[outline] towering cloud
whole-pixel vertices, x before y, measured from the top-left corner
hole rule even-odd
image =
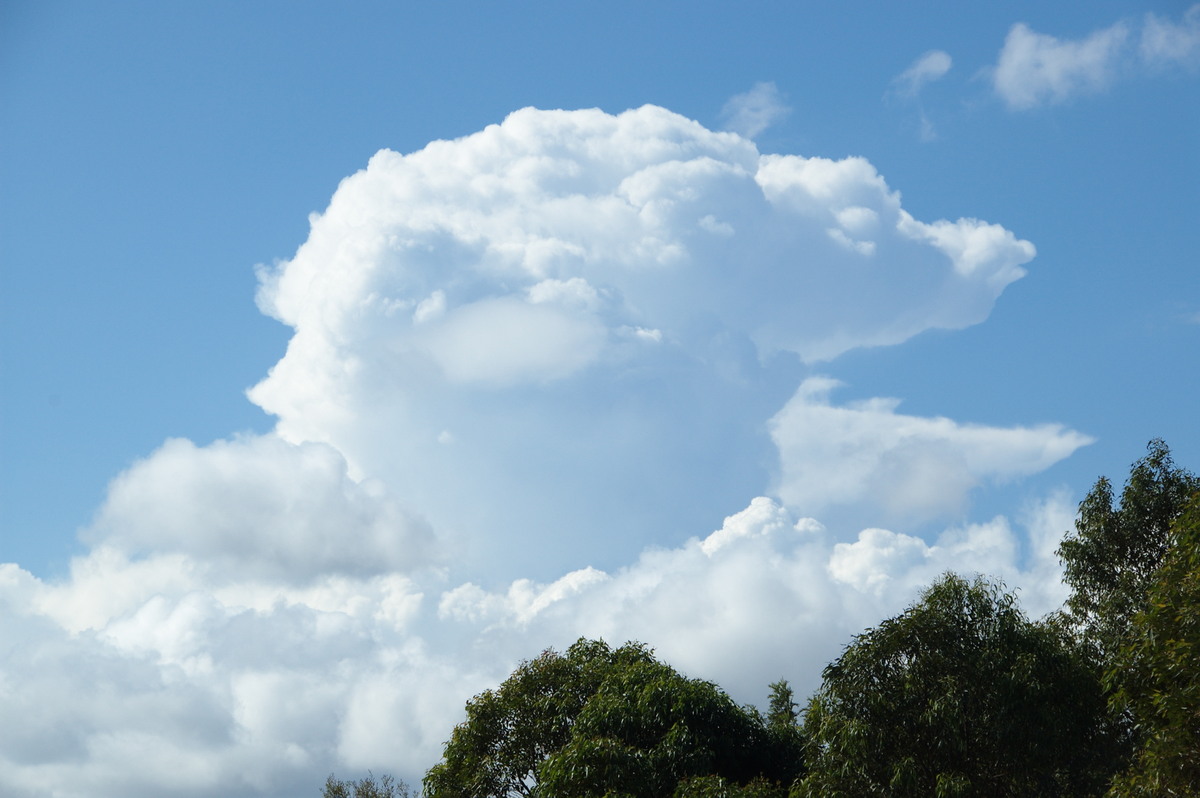
[[[794,388],[800,364],[827,360],[856,347],[896,344],[928,328],[958,328],[982,321],[1005,286],[1021,276],[1034,248],[999,226],[972,220],[918,222],[867,160],[760,154],[749,139],[712,130],[660,108],[648,106],[618,114],[525,109],[463,140],[435,142],[410,155],[380,151],[366,169],[344,181],[294,257],[262,272],[261,307],[296,330],[287,354],[249,396],[279,418],[278,433],[289,441],[330,443],[347,457],[355,473],[381,477],[443,532],[463,535],[479,555],[527,568],[504,541],[518,535],[563,566],[610,565],[613,550],[633,552],[647,539],[679,540],[717,520],[766,484],[770,445],[762,425]]]

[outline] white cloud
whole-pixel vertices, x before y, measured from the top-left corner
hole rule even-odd
[[[1200,3],[1186,9],[1178,22],[1148,12],[1140,27],[1123,20],[1078,40],[1063,40],[1034,31],[1022,23],[1014,25],[1008,35],[992,74],[993,87],[1011,109],[1027,109],[1041,105],[1060,103],[1078,95],[1096,93],[1106,89],[1121,73],[1132,74],[1173,66],[1196,67],[1200,62]]]
[[[1129,25],[1119,22],[1108,28],[1097,31],[1080,41],[1063,41],[1052,36],[1035,32],[1022,22],[1014,25],[1009,32],[993,73],[993,87],[1011,109],[1027,109],[1040,105],[1062,102],[1078,94],[1097,92],[1107,87],[1113,78],[1121,52],[1129,36]]]
[[[451,383],[477,383],[501,385],[530,381],[549,381],[567,376],[585,367],[597,357],[604,343],[605,330],[597,321],[552,308],[539,290],[549,281],[543,281],[530,289],[531,303],[508,298],[481,300],[459,308],[445,316],[414,342]]]
[[[938,139],[938,134],[932,121],[922,112],[920,118],[919,137],[921,141],[928,142],[934,141]]]
[[[833,512],[861,523],[917,524],[940,518],[957,517],[966,510],[970,492],[984,483],[1010,480],[1045,470],[1093,439],[1058,425],[1004,428],[961,424],[945,418],[924,418],[897,414],[898,400],[874,398],[840,407],[830,404],[829,393],[840,384],[831,379],[808,378],[769,424],[779,453],[780,469],[776,491],[787,506],[799,512],[820,517]]]
[[[888,97],[898,98],[903,101],[917,104],[919,111],[919,139],[926,142],[935,141],[938,137],[934,124],[926,112],[920,100],[920,94],[926,85],[942,79],[952,67],[952,59],[946,52],[939,50],[932,50],[923,54],[904,71],[892,80]]]
[[[916,97],[925,85],[941,79],[950,69],[952,65],[952,59],[946,52],[939,50],[932,50],[925,53],[892,81],[898,94],[907,97]]]
[[[795,387],[789,361],[824,361],[856,347],[897,344],[929,328],[956,329],[982,321],[1005,286],[1019,277],[1035,249],[1002,227],[973,220],[919,222],[903,209],[898,195],[866,159],[763,155],[742,135],[712,131],[664,109],[648,106],[618,114],[524,109],[476,134],[404,155],[384,150],[341,185],[295,256],[262,273],[259,305],[295,330],[286,354],[249,396],[279,418],[278,435],[289,441],[330,443],[349,460],[351,474],[377,477],[443,534],[463,541],[481,568],[505,567],[514,579],[526,566],[524,554],[503,542],[519,535],[542,552],[542,569],[612,566],[651,538],[677,542],[763,487],[770,443],[761,426]]]
[[[787,115],[790,111],[774,82],[761,82],[755,84],[749,91],[732,97],[723,107],[720,115],[727,129],[747,138],[752,139],[764,130]]]
[[[820,670],[855,633],[902,608],[931,579],[945,569],[993,574],[1023,588],[1027,608],[1036,615],[1054,608],[1062,596],[1054,545],[1074,513],[1064,496],[1031,508],[1021,529],[1004,519],[947,529],[931,542],[891,530],[835,531],[761,496],[709,534],[671,547],[648,547],[627,565],[608,572],[586,567],[544,582],[524,577],[495,588],[451,580],[442,569],[380,574],[324,573],[300,585],[260,565],[228,571],[231,559],[208,541],[185,548],[177,540],[210,535],[208,517],[185,514],[162,544],[169,551],[132,559],[119,545],[138,538],[119,528],[133,517],[111,513],[92,551],[76,560],[67,579],[42,582],[14,565],[0,565],[0,636],[22,642],[5,653],[0,674],[0,715],[27,718],[15,734],[0,729],[0,793],[33,796],[292,795],[315,790],[326,773],[394,772],[415,783],[437,757],[468,696],[499,682],[520,659],[583,636],[643,640],[680,670],[721,683],[740,701],[764,702],[767,684],[784,675],[803,697],[816,686]],[[221,443],[219,453],[175,445],[169,456],[198,462],[172,471],[180,483],[211,480],[211,462],[241,448]],[[162,451],[115,480],[110,493],[139,495],[162,481],[153,466]],[[344,502],[309,476],[309,510],[326,517]],[[291,487],[269,479],[256,486],[268,507],[295,496]],[[343,517],[347,541],[360,537],[375,521],[369,513]],[[162,502],[201,492],[181,483]],[[332,485],[345,485],[337,468],[321,472]]]
[[[816,686],[820,670],[855,633],[898,610],[944,570],[989,574],[1021,587],[1026,609],[1035,616],[1057,608],[1063,595],[1054,548],[1041,545],[1041,530],[1070,520],[1074,511],[1062,496],[1033,508],[1022,528],[1000,516],[986,523],[947,528],[933,542],[875,527],[842,541],[811,519],[799,519],[774,501],[759,497],[706,538],[690,540],[674,549],[647,549],[635,562],[610,574],[582,572],[542,586],[521,580],[502,590],[488,591],[471,584],[443,594],[442,613],[445,621],[477,628],[481,641],[550,640],[562,645],[581,633],[613,640],[638,639],[652,644],[661,656],[689,673],[716,680],[743,700],[763,701],[768,683],[784,674],[804,696]],[[1023,541],[1030,535],[1039,540],[1027,553]]]
[[[468,691],[480,684],[479,676],[424,656],[386,620],[385,603],[366,581],[357,588],[366,612],[356,615],[279,600],[262,610],[223,601],[211,587],[195,585],[186,573],[176,583],[165,584],[93,630],[72,633],[40,609],[47,594],[85,590],[85,584],[40,582],[12,565],[0,566],[0,634],[22,644],[5,652],[0,680],[0,710],[6,718],[23,718],[0,731],[0,792],[6,795],[95,797],[187,795],[278,796],[312,793],[329,771],[383,766],[417,776],[448,730],[444,719],[456,716]],[[386,683],[407,696],[406,705],[422,709],[419,716],[384,719],[373,730],[384,733],[401,724],[405,736],[386,737],[373,749],[363,746],[343,755],[339,746],[354,741],[364,720],[355,711],[376,684]],[[93,591],[139,592],[136,572],[111,570]],[[389,742],[389,755],[370,760]],[[414,750],[398,744],[416,739]]]
[[[1179,23],[1164,19],[1153,13],[1147,14],[1142,31],[1139,47],[1141,57],[1150,65],[1163,66],[1175,64],[1195,66],[1200,60],[1200,3],[1190,7],[1183,15]]]
[[[201,448],[185,440],[174,439],[115,479],[92,527],[83,533],[86,540],[103,543],[129,555],[178,553],[213,562],[227,578],[256,574],[301,581],[326,573],[375,574],[409,569],[427,563],[433,554],[432,532],[426,523],[400,508],[380,484],[350,480],[344,460],[338,452],[325,444],[292,444],[271,435],[222,441]]]
[[[964,277],[976,277],[992,285],[997,292],[1026,273],[1019,265],[1033,258],[1035,250],[1031,243],[1019,240],[1009,231],[998,225],[986,223],[976,219],[964,218],[952,223],[943,219],[930,224],[917,221],[901,210],[898,229],[915,239],[928,241],[946,254],[951,260],[956,271]]]
[[[443,316],[446,308],[445,292],[439,289],[434,291],[429,297],[420,301],[414,310],[412,319],[414,325],[420,325]]]

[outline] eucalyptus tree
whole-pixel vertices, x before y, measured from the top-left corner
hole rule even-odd
[[[1014,596],[982,578],[970,582],[948,573],[926,590],[919,601],[904,612],[857,636],[840,657],[824,670],[822,685],[807,706],[804,729],[810,743],[809,773],[795,791],[800,797],[922,796],[1084,796],[1101,794],[1109,775],[1108,754],[1114,746],[1105,722],[1105,704],[1099,682],[1062,625],[1032,622],[1018,609]]]
[[[1116,780],[1111,796],[1200,796],[1200,493],[1196,494],[1173,523],[1168,536],[1166,554],[1146,597],[1142,611],[1132,618],[1128,634],[1106,673],[1106,682],[1113,691],[1112,704],[1128,711],[1136,724],[1139,742],[1131,767]]]
[[[1182,544],[1172,541],[1172,529],[1193,495],[1200,490],[1200,480],[1192,472],[1176,465],[1166,444],[1158,438],[1148,442],[1146,455],[1134,462],[1118,500],[1108,479],[1102,476],[1081,503],[1073,532],[1066,535],[1058,550],[1064,569],[1064,580],[1071,590],[1062,616],[1082,642],[1098,676],[1102,676],[1108,696],[1112,723],[1122,732],[1122,749],[1113,757],[1119,770],[1132,758],[1135,770],[1154,756],[1149,749],[1151,730],[1179,697],[1170,691],[1158,695],[1159,710],[1137,697],[1145,695],[1144,674],[1137,666],[1147,655],[1146,631],[1161,621],[1161,612],[1155,612],[1153,595],[1169,552]]]
[[[1058,551],[1064,567],[1064,580],[1072,591],[1066,603],[1066,614],[1102,664],[1109,662],[1126,639],[1133,615],[1145,608],[1146,596],[1167,551],[1169,529],[1193,493],[1200,491],[1200,480],[1188,470],[1176,466],[1167,445],[1160,438],[1149,442],[1146,455],[1134,463],[1117,503],[1109,480],[1101,476],[1080,505],[1074,532],[1067,534]]]

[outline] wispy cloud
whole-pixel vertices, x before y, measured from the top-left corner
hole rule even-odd
[[[919,139],[928,142],[936,140],[938,136],[934,123],[927,113],[920,100],[920,93],[925,86],[943,78],[952,67],[952,59],[946,52],[939,50],[932,50],[923,54],[903,72],[892,80],[889,95],[907,103],[917,103],[919,111]]]
[[[963,425],[946,418],[920,418],[896,413],[898,401],[878,398],[845,406],[832,405],[829,393],[840,384],[827,378],[813,377],[804,381],[790,401],[770,420],[771,434],[779,453],[780,466],[777,493],[788,506],[822,517],[852,518],[856,523],[916,523],[960,515],[969,505],[969,493],[985,484],[1037,473],[1093,441],[1089,437],[1057,425],[1009,428]]]
[[[1118,57],[1129,36],[1129,27],[1124,23],[1118,23],[1078,41],[1064,41],[1049,35],[1037,33],[1022,23],[1017,23],[1009,32],[993,74],[993,87],[1011,109],[1027,109],[1039,105],[1062,102],[1077,94],[1099,92],[1108,86],[1114,75]]]
[[[1140,54],[1147,63],[1154,65],[1185,65],[1194,66],[1200,62],[1200,3],[1187,10],[1178,24],[1164,19],[1153,13],[1147,14],[1142,31],[1140,46]]]
[[[761,82],[756,84],[747,92],[736,95],[726,102],[720,113],[725,128],[752,139],[791,112],[774,82]]]
[[[1140,26],[1123,20],[1078,40],[1065,40],[1034,31],[1024,23],[1014,25],[1007,36],[996,65],[990,72],[994,89],[1010,109],[1019,110],[1064,102],[1077,96],[1102,92],[1122,73],[1134,74],[1145,70],[1173,66],[1194,66],[1200,62],[1200,3],[1188,9],[1178,23],[1148,13]]]
[[[952,66],[952,60],[949,54],[940,50],[931,50],[921,56],[903,72],[892,80],[894,90],[899,96],[912,98],[917,96],[925,85],[938,80],[945,76]]]

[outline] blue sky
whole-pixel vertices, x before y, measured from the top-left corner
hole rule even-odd
[[[10,656],[0,675],[70,697],[99,680],[125,701],[163,708],[171,720],[153,731],[102,702],[55,703],[25,742],[0,736],[0,784],[16,795],[147,794],[275,795],[369,767],[419,779],[467,696],[502,677],[517,660],[584,634],[643,638],[672,662],[757,701],[781,673],[807,691],[849,634],[904,606],[918,586],[944,568],[993,573],[1020,588],[1034,614],[1062,599],[1051,550],[1096,476],[1120,478],[1151,437],[1164,437],[1182,465],[1200,465],[1195,409],[1199,341],[1200,7],[1176,2],[955,4],[613,3],[604,4],[10,3],[0,9],[0,468],[0,558],[11,629],[34,659]],[[355,656],[288,659],[289,646],[316,637]],[[127,768],[153,738],[173,772]],[[55,664],[41,679],[24,671],[41,651]],[[714,652],[759,649],[752,667]],[[236,644],[251,628],[262,642],[252,657]]]

